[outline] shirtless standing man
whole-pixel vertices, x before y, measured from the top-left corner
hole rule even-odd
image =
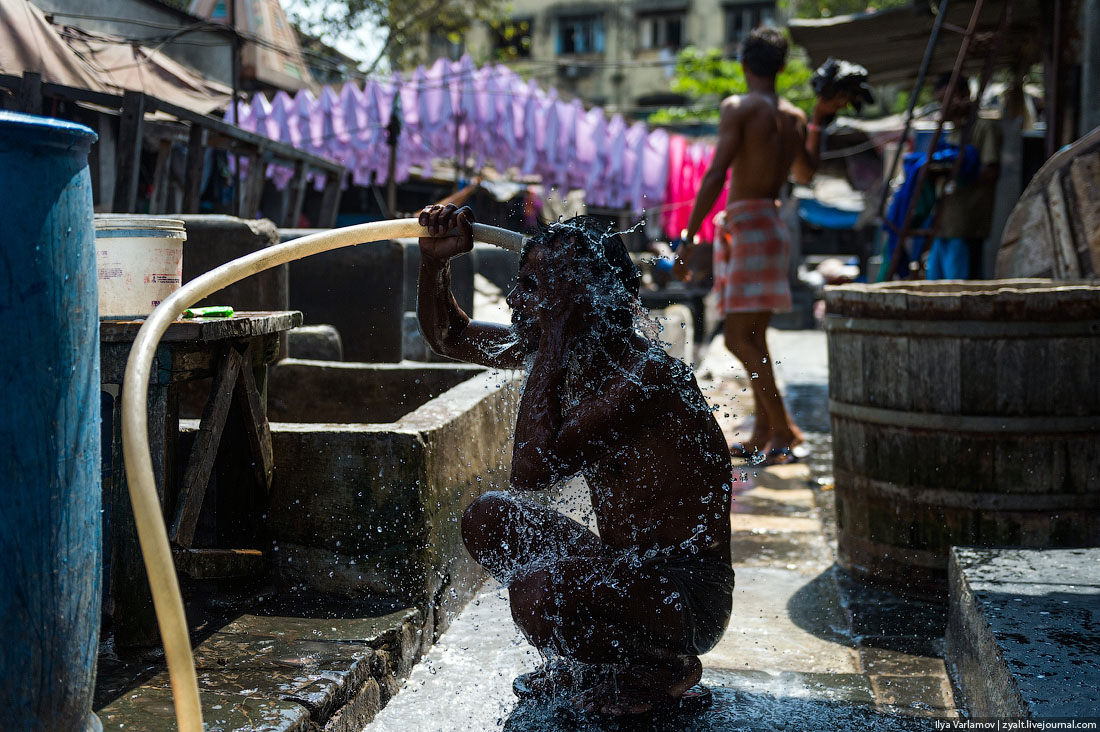
[[[530,239],[522,255],[517,284],[507,296],[513,327],[473,321],[460,309],[450,291],[449,259],[472,250],[472,211],[451,205],[426,208],[419,217],[431,236],[420,239],[418,309],[421,328],[433,350],[443,355],[496,368],[529,369],[516,424],[510,487],[517,491],[544,490],[580,473],[586,478],[600,535],[561,514],[513,493],[490,492],[473,501],[462,517],[462,536],[471,555],[508,589],[513,618],[532,644],[545,655],[561,657],[522,680],[535,694],[570,688],[573,701],[583,712],[616,717],[673,708],[702,675],[698,656],[717,644],[730,617],[733,583],[730,552],[731,465],[725,440],[688,367],[636,332],[639,274],[619,239],[583,217],[550,225]]]
[[[713,160],[701,183],[683,238],[686,246],[676,254],[686,263],[697,233],[725,183],[727,170],[732,170],[728,201],[717,227],[714,258],[714,281],[724,319],[725,345],[757,378],[751,380],[756,408],[754,430],[746,442],[729,446],[733,454],[769,464],[793,461],[791,449],[802,441],[802,434],[790,418],[776,384],[765,335],[772,312],[790,310],[791,298],[788,279],[790,244],[786,228],[778,214],[777,199],[790,173],[798,183],[808,183],[819,166],[822,130],[850,100],[851,94],[817,100],[811,123],[798,107],[776,95],[775,78],[785,65],[788,47],[785,36],[773,27],[756,28],[743,43],[740,57],[749,93],[729,97],[720,104],[719,136]]]

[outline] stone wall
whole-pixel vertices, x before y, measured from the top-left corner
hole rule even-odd
[[[347,247],[315,255],[289,263],[289,304],[291,309],[302,311],[307,325],[330,324],[340,333],[345,358],[352,361],[373,362],[398,362],[403,358],[402,321],[405,298],[405,249],[399,241],[383,241]],[[280,230],[281,241],[289,241],[320,230],[285,230]]]

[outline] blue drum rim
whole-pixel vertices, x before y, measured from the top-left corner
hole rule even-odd
[[[18,137],[19,142],[38,147],[52,147],[85,151],[98,139],[98,135],[87,126],[66,120],[32,115],[0,109],[0,144],[14,137]]]

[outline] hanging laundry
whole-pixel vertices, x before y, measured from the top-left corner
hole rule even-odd
[[[666,191],[688,187],[669,185],[669,135],[662,130],[648,130],[642,122],[629,125],[619,114],[609,119],[599,106],[586,110],[577,98],[567,102],[501,64],[476,68],[467,55],[458,61],[438,60],[429,68],[419,67],[409,75],[395,74],[387,79],[369,79],[361,86],[349,81],[339,88],[324,87],[317,96],[305,88],[292,97],[281,91],[269,101],[262,93],[226,112],[227,121],[239,114],[241,127],[341,163],[349,172],[350,181],[360,185],[386,180],[390,155],[386,130],[396,98],[402,125],[396,155],[396,181],[406,180],[413,166],[430,175],[435,160],[460,158],[478,169],[487,164],[502,172],[512,169],[541,177],[546,188],[585,188],[588,202],[594,206],[631,207],[638,213],[663,201]],[[265,172],[282,189],[293,177],[293,169],[273,164]],[[323,185],[320,176],[314,175],[315,183]]]

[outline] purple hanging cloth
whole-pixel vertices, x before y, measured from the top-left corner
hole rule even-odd
[[[641,209],[647,209],[659,205],[664,202],[667,186],[669,163],[669,135],[664,129],[657,129],[647,134],[642,159],[642,192]]]
[[[625,177],[624,162],[626,143],[626,123],[620,114],[615,114],[607,125],[606,140],[604,147],[604,163],[601,173],[603,180],[602,186],[606,193],[606,205],[617,209],[625,205],[628,183]]]

